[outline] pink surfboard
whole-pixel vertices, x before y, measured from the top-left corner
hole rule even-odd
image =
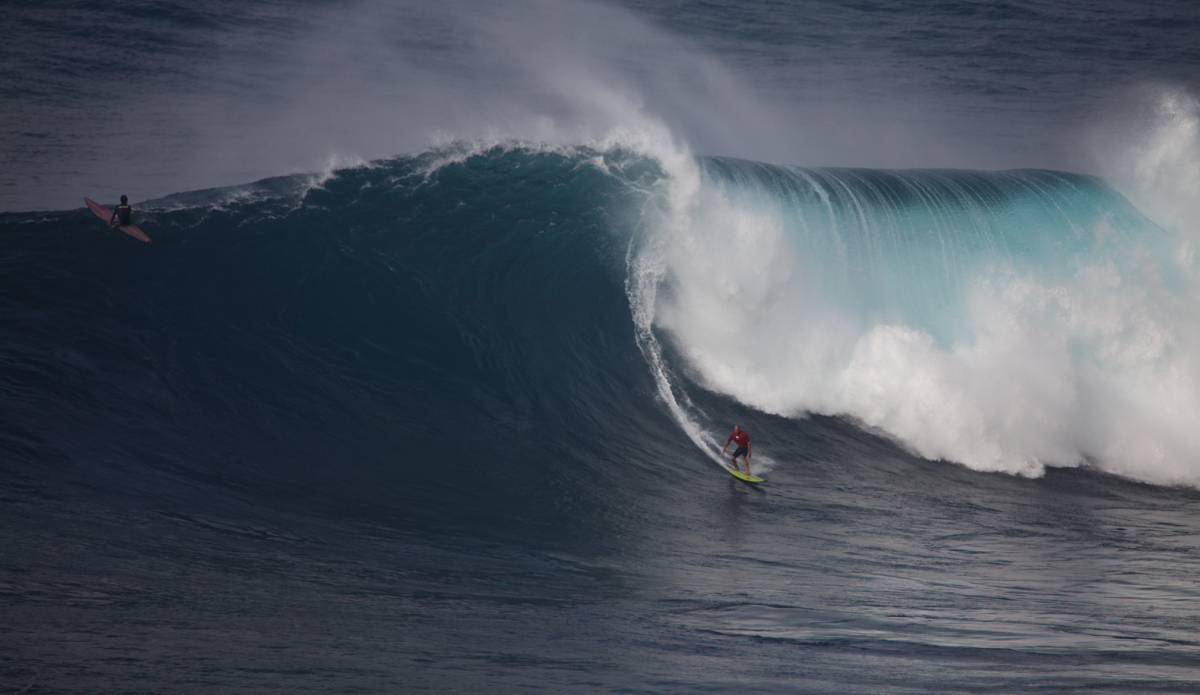
[[[85,197],[85,202],[91,211],[107,223],[111,221],[112,217],[112,212],[103,206]],[[116,228],[139,240],[149,243],[151,239],[135,225],[130,224],[128,225],[120,225]]]

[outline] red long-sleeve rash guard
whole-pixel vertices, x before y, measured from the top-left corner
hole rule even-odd
[[[731,441],[735,442],[738,447],[747,447],[749,444],[749,437],[745,430],[742,430],[737,432],[732,433],[727,440],[726,445]]]

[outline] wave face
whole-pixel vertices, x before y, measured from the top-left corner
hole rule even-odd
[[[674,427],[652,398],[653,384],[638,357],[623,282],[627,242],[616,232],[627,225],[619,213],[641,176],[660,176],[650,160],[618,151],[562,153],[499,148],[468,154],[450,150],[344,170],[321,181],[305,176],[272,179],[247,187],[182,194],[140,207],[140,223],[155,234],[153,244],[132,248],[79,213],[6,219],[6,275],[11,278],[3,375],[8,449],[34,469],[53,459],[90,468],[89,485],[119,490],[130,484],[119,472],[136,460],[150,477],[179,478],[210,488],[253,490],[258,497],[375,510],[384,517],[433,516],[453,527],[476,528],[509,516],[554,529],[593,501],[563,490],[608,488],[593,478],[624,474],[592,463],[620,459],[646,466],[672,444],[653,425]],[[445,485],[455,486],[457,506],[444,508]],[[109,467],[112,480],[94,472]]]
[[[281,499],[339,500],[384,514],[428,514],[467,528],[484,518],[517,518],[550,530],[624,503],[620,480],[635,471],[688,470],[688,437],[713,459],[737,404],[788,417],[846,415],[926,458],[953,460],[980,469],[1038,476],[1046,465],[1092,465],[1145,481],[1196,484],[1199,455],[1195,315],[1189,308],[1190,275],[1168,252],[1170,238],[1095,178],[1052,172],[811,170],[608,146],[549,149],[512,145],[486,148],[453,147],[313,177],[274,178],[250,186],[177,195],[141,207],[143,227],[158,233],[144,249],[104,235],[84,213],[5,217],[9,294],[3,375],[8,454],[36,469],[48,461],[107,463],[111,479],[89,473],[89,485],[129,491],[121,470],[135,459],[159,475],[238,489],[266,485]],[[449,478],[461,492],[463,508],[440,508],[441,486]],[[755,461],[761,471],[773,467],[780,455],[764,451]]]

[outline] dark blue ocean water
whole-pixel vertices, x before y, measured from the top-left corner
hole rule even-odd
[[[0,693],[542,692],[699,693],[1194,693],[1200,691],[1200,428],[1200,12],[1190,3],[357,2],[15,2],[0,20],[11,40],[0,55],[0,431]],[[729,477],[718,452],[735,422],[750,432],[759,487]],[[85,195],[110,205],[124,192],[151,244],[106,229],[81,203]]]

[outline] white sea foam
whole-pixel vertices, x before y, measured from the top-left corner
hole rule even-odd
[[[669,335],[703,386],[764,411],[798,418],[809,412],[849,415],[925,458],[954,460],[977,470],[1039,476],[1046,466],[1090,465],[1136,479],[1165,484],[1200,484],[1200,316],[1194,290],[1193,235],[1181,231],[1173,262],[1145,244],[1133,243],[1118,257],[1081,254],[1058,273],[1017,266],[1000,256],[975,268],[962,284],[967,309],[959,340],[944,345],[920,327],[881,320],[822,294],[815,259],[803,253],[804,227],[766,195],[744,196],[705,182],[694,164],[674,153],[657,207],[647,207],[647,237],[631,250],[628,288],[641,347],[657,380],[661,397],[697,445],[715,457],[716,441],[704,430],[664,357],[658,338]],[[1196,171],[1194,123],[1175,111],[1142,159],[1138,174],[1160,194],[1165,179],[1187,194]],[[1167,196],[1162,223],[1186,231],[1195,198]],[[1090,229],[1072,231],[1102,239],[1113,235],[1103,218]]]

